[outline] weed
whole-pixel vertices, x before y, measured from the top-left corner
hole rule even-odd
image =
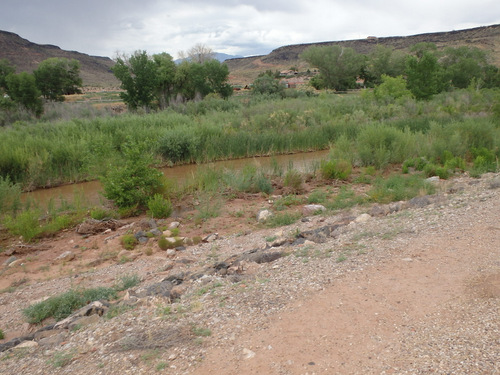
[[[2,329],[0,329],[0,340],[3,340],[5,337],[5,335]]]
[[[159,362],[156,366],[156,371],[162,371],[167,367],[167,363],[163,361],[161,362]]]
[[[126,234],[121,237],[121,243],[125,250],[133,250],[137,244],[138,242],[136,238],[133,234]]]
[[[141,360],[147,364],[150,364],[152,360],[158,358],[160,354],[159,349],[153,349],[141,355]]]
[[[152,218],[168,218],[171,214],[173,210],[171,202],[163,197],[161,194],[156,194],[146,202],[149,210],[148,213]]]
[[[276,210],[281,211],[288,207],[295,205],[299,205],[303,203],[303,199],[302,198],[295,195],[287,195],[278,199],[274,202],[274,206]]]
[[[52,358],[47,362],[56,368],[63,367],[71,363],[75,355],[76,354],[74,350],[69,350],[71,351],[62,351],[56,352]]]
[[[325,191],[319,190],[315,190],[308,195],[307,202],[310,204],[322,204],[326,202],[327,198],[327,194]]]
[[[393,201],[397,201],[410,199],[424,192],[424,194],[431,194],[435,191],[435,187],[417,175],[403,176],[405,175],[393,175],[386,179],[378,178],[375,182],[374,187],[367,193],[372,201],[380,203],[388,203]]]
[[[350,161],[344,160],[332,160],[328,161],[321,161],[320,167],[321,175],[326,179],[334,179],[347,180],[351,174],[352,170],[352,166]]]
[[[345,254],[341,254],[337,257],[336,262],[338,263],[342,262],[346,260],[347,260],[347,256]]]
[[[116,291],[120,292],[126,290],[135,286],[139,284],[141,280],[140,281],[140,277],[136,274],[133,274],[129,275],[125,275],[120,278],[120,283],[114,287]]]
[[[289,188],[292,193],[297,194],[301,192],[303,188],[302,185],[303,182],[301,174],[297,171],[293,169],[291,169],[286,172],[283,182],[283,185],[288,188]]]
[[[212,333],[210,329],[196,326],[197,325],[193,325],[191,329],[192,333],[196,336],[201,337],[206,337],[211,336]]]
[[[300,217],[300,213],[290,213],[284,212],[286,213],[276,214],[269,218],[266,224],[269,227],[276,227],[289,225],[295,223]]]

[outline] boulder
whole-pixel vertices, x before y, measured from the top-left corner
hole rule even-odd
[[[265,223],[269,218],[273,216],[273,213],[270,211],[266,209],[259,211],[259,213],[257,215],[257,221],[260,223]]]

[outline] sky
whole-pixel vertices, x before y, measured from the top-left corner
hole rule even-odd
[[[243,56],[264,55],[281,46],[295,44],[360,39],[370,36],[406,36],[425,33],[457,30],[500,23],[500,2],[496,0],[319,0],[312,1],[298,0],[84,0],[0,0],[0,30],[13,32],[34,43],[56,45],[66,50],[72,50],[98,56],[114,57],[118,54],[130,54],[137,50],[144,50],[151,54],[166,52],[177,58],[180,51],[185,51],[200,43],[209,47],[216,52]]]

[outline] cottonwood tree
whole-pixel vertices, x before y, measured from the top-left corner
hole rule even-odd
[[[57,58],[49,58],[49,59],[42,61],[33,73],[36,81],[37,86],[45,99],[55,101],[64,101],[64,95],[67,95],[81,93],[82,80],[80,77],[80,65],[79,61],[75,59]]]
[[[26,72],[22,72],[18,74],[9,74],[6,78],[6,91],[11,100],[15,103],[21,106],[38,117],[43,113],[43,104],[41,98],[41,93],[36,84],[35,78],[33,75]]]
[[[192,62],[198,63],[202,64],[210,60],[216,59],[215,58],[215,54],[213,50],[209,47],[201,43],[198,43],[189,49],[187,52],[188,59]]]
[[[356,87],[356,78],[361,75],[365,62],[365,56],[358,53],[351,48],[346,48],[336,45],[334,46],[321,47],[317,46],[310,47],[302,53],[301,57],[312,66],[318,69],[320,73],[320,80],[325,87],[341,91]]]

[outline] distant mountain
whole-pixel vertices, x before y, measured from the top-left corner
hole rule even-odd
[[[229,59],[240,58],[244,57],[243,56],[235,55],[230,55],[222,53],[215,53],[215,58],[221,62],[223,62]]]
[[[490,52],[493,65],[500,66],[500,24],[456,31],[420,34],[411,36],[389,37],[369,37],[365,39],[341,41],[320,42],[316,43],[291,45],[278,48],[267,55],[225,60],[231,73],[231,84],[247,84],[253,81],[259,73],[268,70],[284,70],[294,66],[299,68],[306,65],[300,60],[299,55],[307,48],[311,46],[321,46],[338,45],[352,48],[359,53],[368,54],[378,45],[392,47],[397,50],[407,50],[416,43],[423,42],[432,42],[440,49],[447,47],[468,46],[476,47]]]
[[[70,59],[77,59],[80,63],[80,71],[84,86],[111,87],[119,87],[119,82],[111,72],[111,68],[114,64],[113,60],[107,57],[92,56],[74,51],[67,51],[53,45],[39,45],[22,38],[18,34],[0,30],[0,59],[6,58],[16,67],[17,72],[26,71],[31,72],[36,69],[39,63],[44,60],[53,57],[62,57]]]

